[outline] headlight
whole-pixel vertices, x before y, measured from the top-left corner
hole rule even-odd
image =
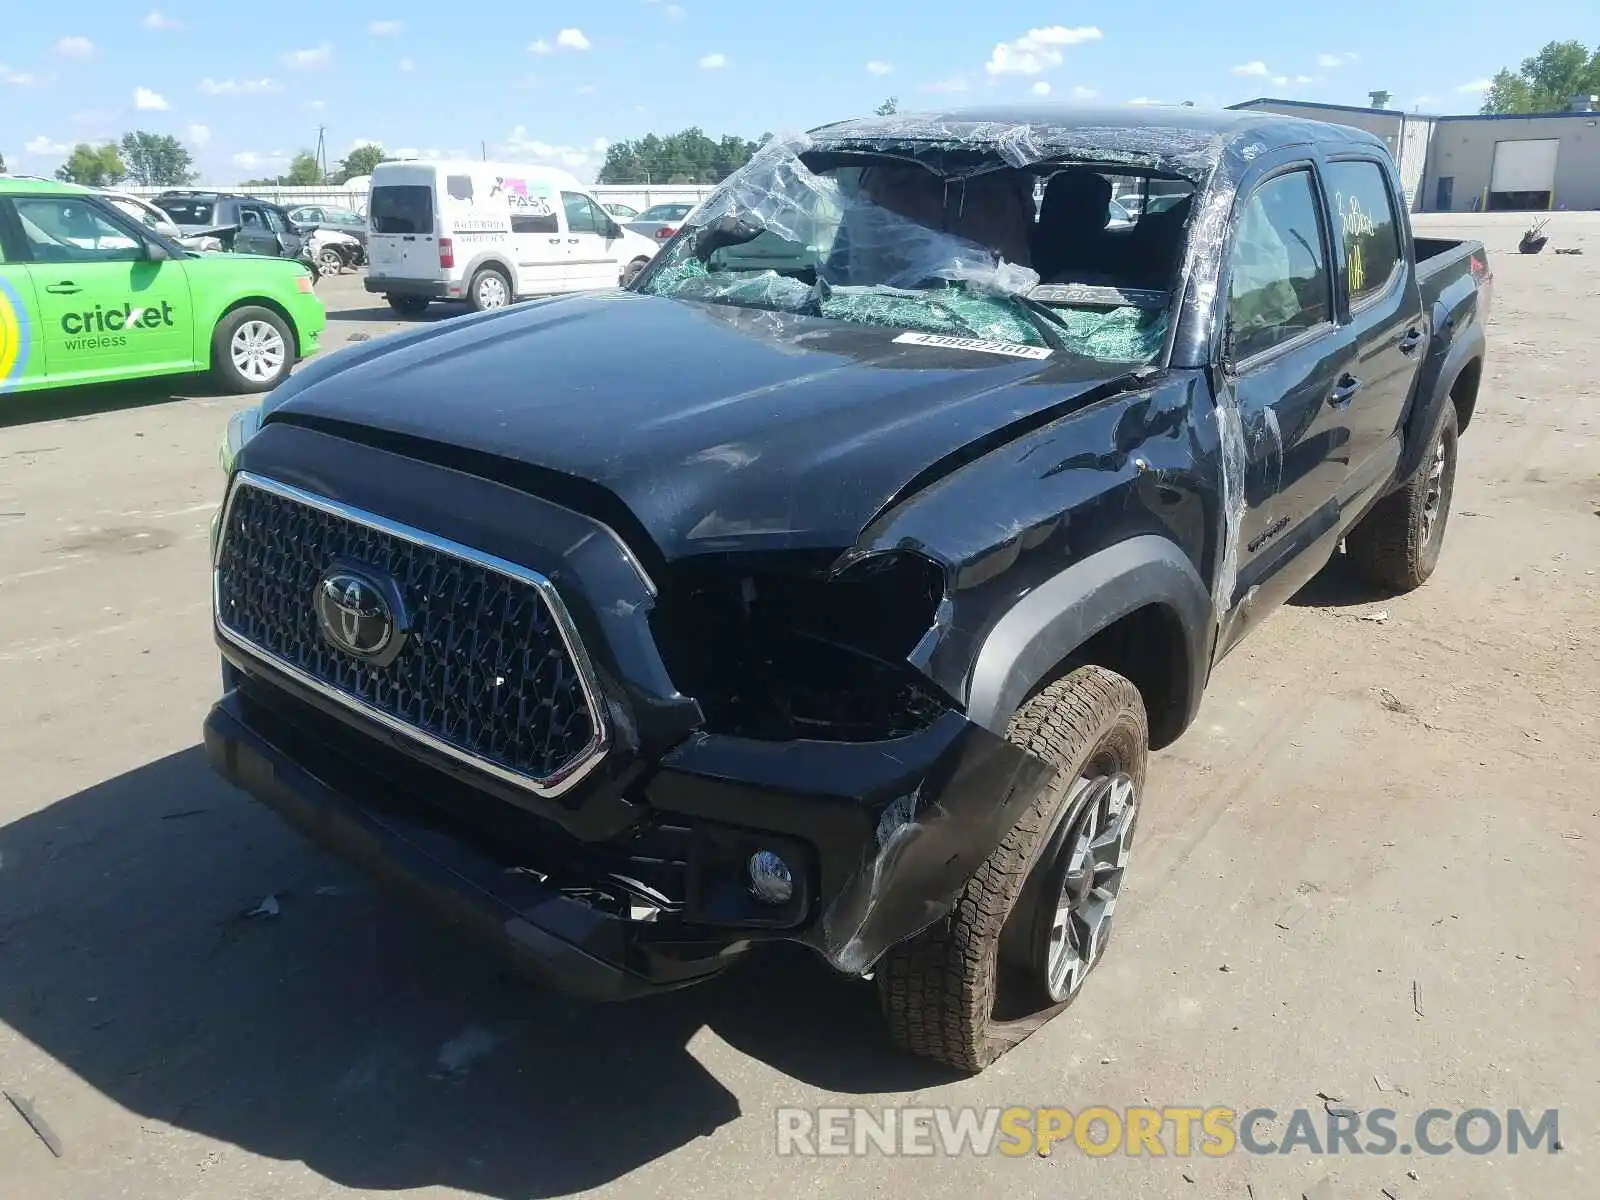
[[[219,461],[225,475],[231,476],[239,453],[245,444],[260,428],[262,417],[260,405],[234,413],[229,421],[219,451]]]

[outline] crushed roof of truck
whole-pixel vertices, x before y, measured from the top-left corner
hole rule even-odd
[[[988,106],[941,112],[903,113],[837,122],[809,130],[809,151],[869,152],[915,156],[935,148],[940,152],[963,148],[998,157],[1012,167],[1029,167],[1053,161],[1089,161],[1121,164],[1198,181],[1210,175],[1226,154],[1237,153],[1247,158],[1277,147],[1323,141],[1384,143],[1373,135],[1348,127],[1254,110],[1211,110],[1180,106],[1125,106],[1112,108],[1038,104]]]

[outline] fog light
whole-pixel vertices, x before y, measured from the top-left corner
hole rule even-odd
[[[761,902],[772,905],[781,905],[789,901],[793,893],[793,879],[789,865],[775,852],[763,850],[751,855],[747,865],[750,892]]]

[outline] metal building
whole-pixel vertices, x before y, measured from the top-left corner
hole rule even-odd
[[[1265,97],[1230,106],[1236,109],[1254,109],[1354,126],[1382,138],[1394,156],[1411,211],[1560,210],[1600,209],[1600,116],[1593,97],[1576,97],[1569,111],[1526,115],[1432,115]]]

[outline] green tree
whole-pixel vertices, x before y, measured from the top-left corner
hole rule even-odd
[[[702,184],[719,182],[746,163],[759,144],[731,134],[714,141],[696,126],[677,133],[665,136],[650,134],[642,138],[612,144],[596,180],[602,184],[650,183],[661,184]]]
[[[127,177],[128,171],[120,157],[116,145],[110,142],[96,148],[87,143],[78,143],[73,149],[68,159],[55,173],[57,179],[92,187],[106,187],[119,183]]]
[[[126,134],[121,139],[120,157],[126,165],[129,178],[141,185],[178,186],[190,183],[195,179],[192,156],[176,137],[137,130]]]
[[[1496,74],[1480,111],[1487,114],[1549,112],[1566,110],[1574,96],[1600,93],[1600,46],[1592,52],[1580,41],[1549,42],[1535,55],[1524,60],[1516,72],[1504,68]]]
[[[4,155],[0,152],[0,175],[7,173]]]
[[[371,175],[373,168],[381,162],[390,161],[381,147],[375,144],[364,144],[353,148],[337,166],[335,172],[335,182],[342,184],[351,178]]]
[[[894,96],[890,96],[874,110],[876,115],[882,116],[895,115],[898,111],[898,98]]]
[[[288,170],[279,180],[284,186],[312,186],[325,182],[324,174],[315,156],[310,151],[300,151],[294,155],[290,162]]]

